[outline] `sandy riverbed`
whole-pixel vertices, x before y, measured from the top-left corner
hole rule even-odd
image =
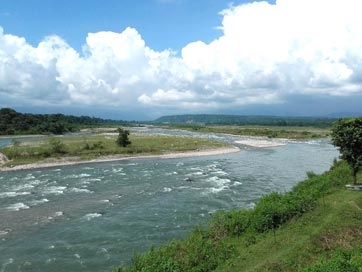
[[[248,139],[244,140],[239,140],[234,142],[243,145],[245,145],[253,147],[261,148],[272,147],[276,147],[285,145],[285,143],[280,142],[272,141],[257,139]]]
[[[226,148],[211,149],[196,151],[180,152],[168,153],[157,155],[145,155],[133,156],[117,155],[103,156],[95,159],[89,160],[82,160],[78,158],[71,157],[55,159],[51,162],[41,162],[10,167],[0,166],[0,171],[11,171],[29,169],[35,169],[53,167],[71,165],[91,163],[104,162],[116,161],[123,160],[148,159],[169,159],[174,158],[193,157],[204,156],[219,155],[238,152],[241,150],[237,147],[230,147]]]

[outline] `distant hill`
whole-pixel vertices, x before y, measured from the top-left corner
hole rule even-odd
[[[213,125],[256,125],[279,126],[306,126],[327,127],[332,125],[338,118],[326,117],[298,117],[276,116],[267,116],[245,115],[225,115],[203,114],[187,114],[185,115],[177,115],[163,116],[155,120],[154,123],[167,124],[178,124]]]
[[[33,134],[60,134],[77,131],[83,127],[90,127],[112,125],[124,125],[129,123],[124,121],[120,121],[84,116],[77,116],[58,114],[38,114],[20,113],[10,108],[2,108],[0,111],[0,135],[10,135]]]

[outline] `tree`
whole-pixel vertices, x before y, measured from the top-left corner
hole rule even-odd
[[[358,171],[362,168],[362,117],[354,118],[342,119],[335,123],[331,133],[332,139],[332,143],[339,148],[341,154],[341,158],[345,160],[351,166],[353,173],[354,180],[354,184],[357,184],[357,175]]]
[[[125,147],[131,144],[131,141],[129,139],[129,134],[130,134],[129,130],[125,130],[121,128],[118,128],[117,130],[119,134],[117,139],[116,142],[119,146]]]

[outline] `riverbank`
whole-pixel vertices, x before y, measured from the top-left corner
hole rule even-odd
[[[125,154],[113,155],[101,156],[97,158],[88,160],[84,160],[79,157],[71,157],[51,158],[46,161],[37,162],[28,164],[12,166],[0,166],[0,172],[33,169],[46,168],[63,166],[81,164],[106,162],[126,160],[149,159],[169,159],[178,158],[193,157],[206,156],[219,155],[238,152],[241,150],[237,147],[224,147],[222,148],[218,148],[202,150],[193,151],[177,152],[171,152],[157,155],[151,154],[145,154],[132,156],[124,155]]]
[[[348,165],[342,161],[333,165],[330,171],[320,175],[314,175],[301,182],[289,192],[283,194],[277,193],[272,193],[261,198],[253,209],[225,211],[214,213],[209,222],[207,229],[197,228],[185,239],[172,242],[137,256],[129,268],[120,268],[114,271],[130,272],[154,270],[161,270],[166,266],[168,270],[187,271],[264,271],[299,271],[303,272],[336,271],[359,271],[362,261],[361,254],[362,250],[361,245],[362,238],[361,225],[362,205],[360,192],[356,191],[345,190],[344,185],[352,181],[351,172]]]

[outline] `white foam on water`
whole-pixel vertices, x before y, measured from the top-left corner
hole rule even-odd
[[[30,184],[22,184],[20,185],[15,186],[12,188],[14,191],[18,191],[30,189],[34,188],[34,185]]]
[[[82,173],[80,174],[72,174],[66,177],[69,178],[75,179],[80,178],[84,178],[92,176],[90,174]]]
[[[12,230],[6,229],[4,230],[0,230],[0,237],[6,235],[7,234]]]
[[[90,178],[86,179],[82,179],[80,183],[81,184],[90,184],[91,182],[95,182],[102,181],[102,179],[100,178]]]
[[[255,208],[256,204],[253,202],[250,203],[246,206],[251,209]]]
[[[215,183],[219,186],[224,186],[226,184],[230,183],[231,181],[230,179],[222,178],[216,177],[218,176],[214,176],[209,178],[208,177],[207,181]]]
[[[225,175],[230,175],[228,173],[220,169],[221,170],[218,170],[212,171],[212,174],[224,176]]]
[[[25,178],[23,179],[27,180],[30,180],[36,178],[31,174],[27,174]]]
[[[100,217],[103,215],[99,213],[90,213],[82,217],[85,219],[89,221],[95,218]]]
[[[220,187],[213,187],[209,189],[211,193],[218,193],[229,188],[228,186],[222,186]]]
[[[207,173],[202,171],[198,171],[196,172],[192,172],[185,175],[186,176],[202,176],[207,175]]]
[[[30,201],[29,204],[30,206],[34,206],[45,203],[49,202],[49,200],[45,198],[42,198],[44,199]]]
[[[201,171],[203,170],[199,167],[191,167],[190,170],[195,171]]]
[[[55,257],[53,258],[49,258],[46,260],[46,264],[50,264],[55,263],[57,259]]]
[[[28,184],[33,187],[37,185],[45,183],[47,181],[43,181],[36,179],[32,181]]]
[[[104,255],[108,261],[109,258],[110,259],[111,256],[110,255],[107,249],[103,247],[101,247],[101,248],[97,250],[96,254],[99,255]]]
[[[234,186],[238,186],[242,185],[242,183],[237,181],[235,181],[233,185]]]
[[[6,268],[8,265],[13,263],[15,261],[13,260],[15,259],[11,258],[9,259],[3,264],[1,268],[1,272],[4,272]]]
[[[0,193],[0,198],[10,198],[20,196],[29,195],[32,193],[28,192],[14,192],[10,191],[12,192],[4,192]]]
[[[63,186],[49,186],[51,187],[46,187],[43,191],[42,193],[45,194],[51,194],[58,195],[63,194],[65,189],[67,189],[67,187]]]
[[[137,163],[130,163],[125,165],[129,166],[137,166],[139,164]]]
[[[171,192],[172,190],[172,188],[164,187],[163,190],[163,192]]]
[[[9,210],[14,211],[18,211],[22,209],[27,209],[31,208],[29,206],[24,204],[25,203],[19,202],[21,203],[16,203],[11,205],[6,208]]]
[[[93,193],[93,191],[83,188],[82,189],[80,188],[72,188],[68,191],[76,193]]]
[[[119,173],[123,171],[123,168],[122,167],[117,169],[113,168],[112,171],[112,172],[117,173]]]
[[[64,215],[64,212],[62,211],[58,211],[54,213],[54,217],[59,217]]]
[[[56,212],[51,216],[48,217],[49,220],[51,220],[57,217],[60,217],[64,215],[64,212],[62,211],[58,211]]]

